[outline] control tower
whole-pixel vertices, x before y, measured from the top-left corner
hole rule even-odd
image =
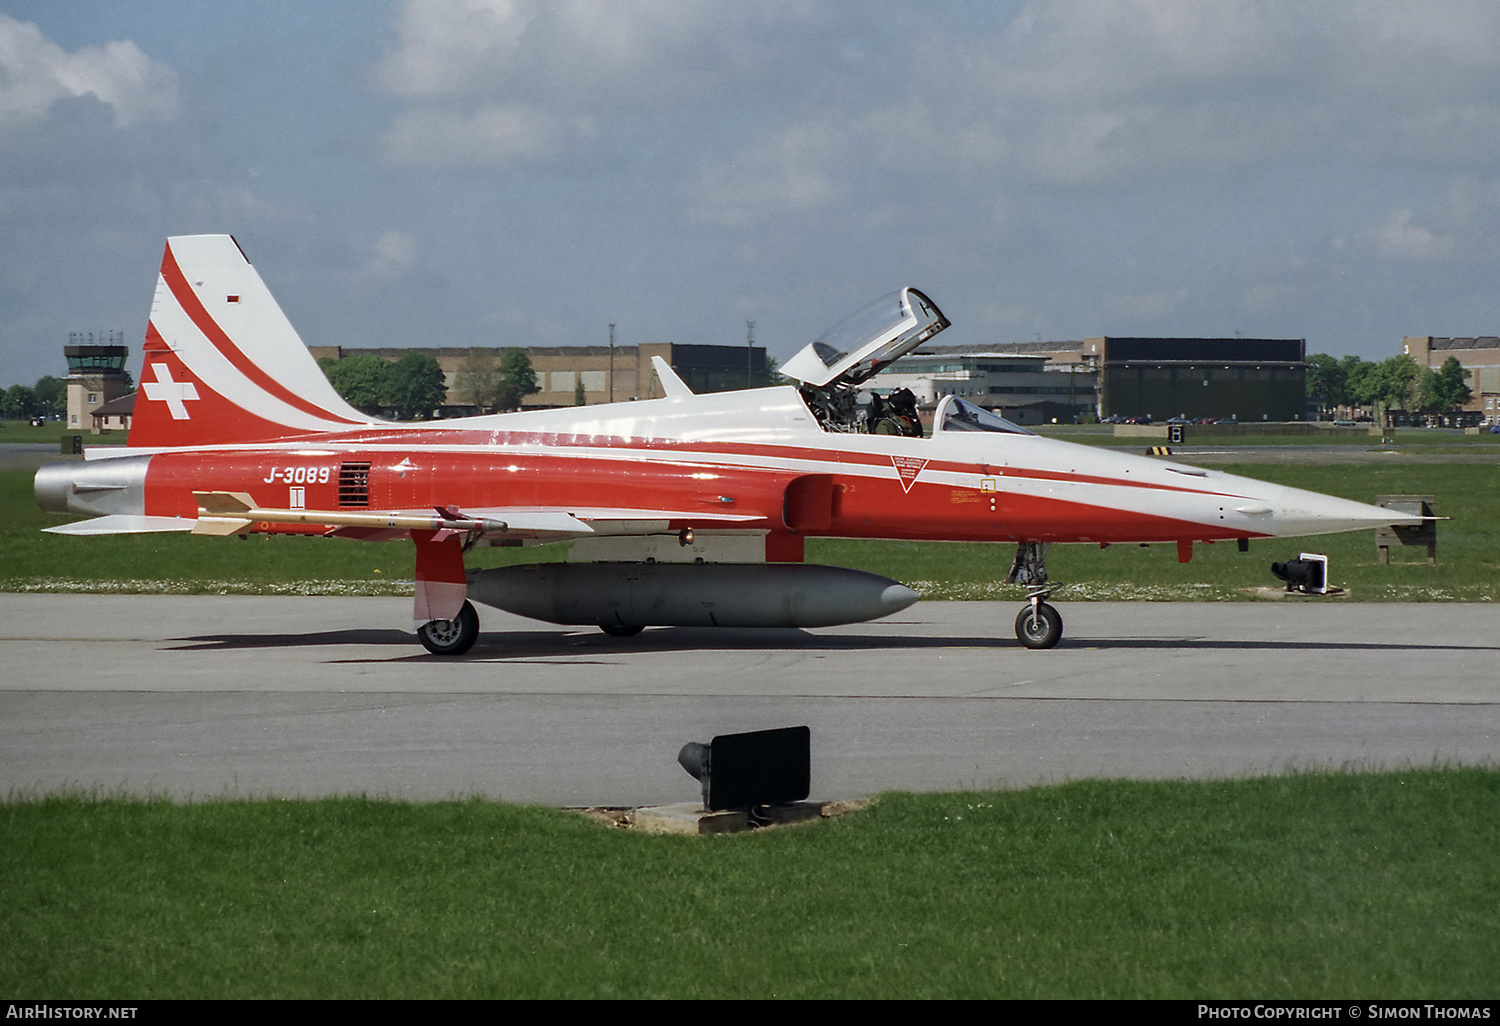
[[[67,382],[68,429],[74,431],[85,429],[93,430],[92,412],[99,407],[128,393],[132,389],[125,365],[130,351],[123,343],[123,332],[111,331],[107,333],[71,332],[65,351],[69,372]]]

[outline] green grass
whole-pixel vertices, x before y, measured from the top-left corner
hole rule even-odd
[[[1425,550],[1397,550],[1391,566],[1379,566],[1372,530],[1311,538],[1255,541],[1244,555],[1231,543],[1196,546],[1192,563],[1178,564],[1175,546],[1056,546],[1049,552],[1048,567],[1060,600],[1230,600],[1247,598],[1246,590],[1274,584],[1268,565],[1310,551],[1330,555],[1332,583],[1347,589],[1352,601],[1500,600],[1500,465],[1404,462],[1387,465],[1237,465],[1223,470],[1368,502],[1378,494],[1435,494],[1440,516],[1437,567],[1427,566]],[[41,529],[63,520],[35,507],[29,470],[0,471],[0,590],[109,590],[122,592],[408,594],[415,564],[412,546],[399,543],[375,544],[305,537],[204,538],[181,535],[150,535],[80,538],[43,534]],[[812,539],[807,546],[808,561],[864,569],[904,581],[930,599],[1015,599],[1022,590],[1000,584],[1014,550],[1011,545]],[[493,566],[563,559],[564,545],[532,548],[481,548],[471,554],[470,565]]]
[[[1309,434],[1216,434],[1212,426],[1185,425],[1185,441],[1180,448],[1223,448],[1241,446],[1344,446],[1378,450],[1382,448],[1381,438],[1362,430],[1322,430]],[[1400,448],[1431,452],[1434,446],[1458,447],[1460,452],[1472,452],[1476,446],[1500,451],[1500,436],[1486,432],[1471,436],[1455,429],[1396,428],[1393,433],[1394,445]],[[1115,436],[1112,425],[1044,425],[1031,429],[1042,435],[1077,443],[1132,448],[1166,444],[1166,438]]]
[[[474,800],[415,805],[358,798],[186,804],[55,796],[0,805],[1,991],[34,998],[717,997],[1494,998],[1500,991],[1499,771],[1457,770],[1358,775],[1308,774],[1243,781],[1078,783],[1023,791],[883,796],[866,813],[809,826],[728,837],[653,837],[609,829],[567,813]]]
[[[1330,556],[1332,584],[1348,589],[1348,599],[1372,601],[1500,601],[1500,464],[1403,464],[1386,466],[1227,465],[1217,469],[1366,502],[1381,494],[1434,494],[1438,514],[1450,518],[1438,524],[1438,565],[1427,566],[1425,549],[1392,550],[1391,565],[1379,565],[1373,530],[1313,537],[1255,540],[1244,554],[1231,542],[1196,545],[1191,563],[1178,564],[1175,544],[1133,546],[1058,545],[1048,552],[1049,578],[1060,583],[1059,600],[1233,600],[1249,598],[1246,591],[1277,584],[1268,565],[1310,551]],[[872,542],[823,539],[808,542],[807,560],[870,570],[909,583],[929,599],[1017,599],[1024,589],[999,584],[1013,554],[1013,546],[951,543]]]
[[[123,445],[126,441],[126,431],[114,431],[99,435],[92,435],[88,429],[68,428],[64,423],[57,421],[46,421],[42,427],[32,427],[27,420],[0,420],[0,444],[32,443],[59,446],[64,435],[82,434],[85,446],[106,445]]]

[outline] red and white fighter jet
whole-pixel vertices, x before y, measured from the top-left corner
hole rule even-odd
[[[1184,562],[1195,542],[1314,534],[1420,521],[1378,507],[1193,467],[1042,438],[953,396],[939,403],[930,437],[910,436],[911,421],[885,415],[857,385],[949,325],[937,307],[916,289],[902,289],[840,323],[786,363],[784,373],[802,384],[697,396],[658,358],[664,398],[416,423],[390,423],[356,411],[338,396],[232,236],[169,238],[145,336],[140,388],[127,446],[89,449],[86,461],[48,465],[36,474],[35,492],[43,509],[92,517],[48,530],[73,535],[178,531],[202,534],[291,533],[371,540],[411,539],[417,546],[415,620],[422,643],[435,655],[461,654],[473,644],[480,628],[470,599],[554,623],[593,624],[622,637],[650,625],[819,626],[862,621],[900,610],[919,598],[912,590],[875,574],[802,563],[805,538],[816,537],[1003,542],[1017,546],[1008,579],[1030,587],[1015,633],[1027,648],[1051,648],[1062,635],[1062,619],[1051,605],[1043,555],[1051,543],[1175,543]],[[572,538],[569,562],[466,572],[464,554],[475,545],[524,545]]]

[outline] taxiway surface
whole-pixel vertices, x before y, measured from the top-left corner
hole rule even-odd
[[[540,804],[629,806],[694,800],[698,785],[674,763],[680,745],[724,733],[805,723],[813,730],[813,797],[854,798],[889,789],[942,790],[1100,777],[1166,778],[1247,775],[1303,768],[1495,763],[1500,752],[1500,608],[1485,604],[1341,604],[1335,600],[1221,604],[1065,603],[1066,636],[1057,650],[1028,652],[1013,640],[1014,603],[923,603],[878,623],[814,630],[650,630],[630,640],[537,623],[480,607],[485,633],[469,656],[454,660],[428,657],[407,631],[410,599],[0,594],[0,785],[14,795],[74,788],[191,798],[360,793],[418,799],[477,794]]]

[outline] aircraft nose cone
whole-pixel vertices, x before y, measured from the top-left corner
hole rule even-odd
[[[1330,533],[1389,525],[1416,525],[1422,523],[1422,518],[1378,506],[1297,489],[1287,488],[1276,503],[1274,517],[1277,536],[1292,536]]]
[[[902,584],[892,584],[881,591],[878,601],[879,606],[882,611],[879,615],[888,615],[905,609],[920,600],[921,596],[913,590]]]

